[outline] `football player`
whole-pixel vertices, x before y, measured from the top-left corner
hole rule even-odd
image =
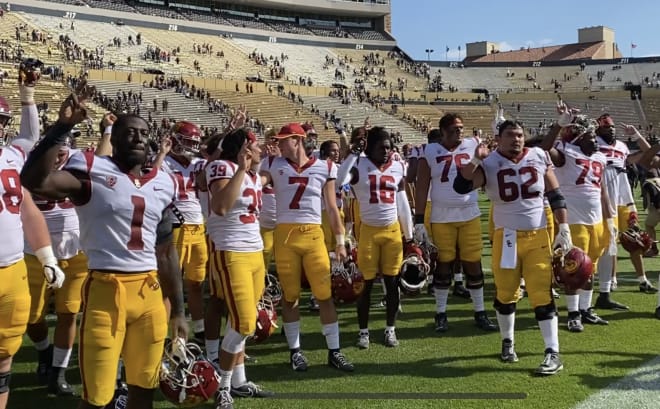
[[[653,172],[657,173],[660,168],[660,156],[658,156],[658,152],[660,152],[660,143],[656,143],[641,156],[639,160],[639,164],[646,169]],[[659,292],[655,312],[655,317],[660,320],[660,294]],[[654,207],[654,203],[648,203],[649,208]],[[647,217],[647,221],[646,223],[648,229],[649,219],[651,217]],[[647,180],[646,184],[647,183],[654,183]],[[654,214],[658,211],[656,208]],[[651,215],[651,211],[649,211],[649,215]],[[656,237],[654,235],[649,237]],[[659,279],[659,286],[660,284],[660,277]]]
[[[211,197],[211,212],[208,223],[209,233],[216,247],[216,257],[219,262],[219,276],[229,313],[229,319],[226,332],[222,342],[219,361],[220,387],[217,398],[217,409],[231,409],[233,405],[232,395],[245,396],[269,396],[260,386],[246,380],[243,356],[247,337],[255,332],[257,319],[257,304],[263,293],[265,281],[265,269],[263,255],[263,243],[260,235],[258,218],[262,194],[261,180],[253,170],[258,168],[260,151],[255,135],[242,128],[232,131],[223,138],[219,159],[209,163],[206,169],[206,177]],[[242,372],[241,377],[231,376],[236,368]]]
[[[616,128],[613,120],[609,114],[603,114],[597,119],[598,125],[596,132],[599,149],[607,158],[607,165],[604,172],[606,185],[610,199],[611,212],[615,215],[616,221],[615,226],[619,232],[625,231],[631,226],[638,226],[638,217],[629,182],[625,170],[627,162],[635,163],[635,158],[630,156],[629,150],[625,143],[616,139]],[[627,306],[610,299],[610,290],[614,287],[616,280],[616,248],[612,249],[601,257],[598,264],[599,280],[599,295],[594,306],[598,308],[618,310],[628,310]],[[630,253],[631,261],[638,277],[640,291],[650,293],[657,291],[647,280],[643,266],[642,251]],[[627,136],[639,135],[637,139],[641,151],[646,151],[649,146],[647,141],[632,127],[624,126]]]
[[[275,137],[282,156],[269,158],[261,169],[262,185],[272,183],[277,204],[277,223],[274,234],[274,246],[277,270],[283,292],[283,303],[282,310],[284,330],[290,350],[290,363],[294,371],[307,371],[308,363],[300,346],[300,318],[298,305],[303,268],[320,309],[320,318],[328,349],[328,365],[344,371],[353,371],[354,367],[339,349],[339,329],[336,310],[331,296],[330,273],[330,262],[321,227],[321,200],[324,200],[337,245],[335,252],[340,261],[346,258],[344,226],[341,221],[335,198],[335,182],[338,167],[332,162],[307,157],[305,146],[306,133],[298,123],[292,123],[282,127]]]
[[[484,277],[481,265],[481,257],[482,247],[480,213],[477,194],[474,190],[466,194],[457,194],[453,188],[454,180],[462,167],[472,159],[479,140],[475,138],[463,138],[463,120],[458,114],[447,113],[441,118],[439,123],[442,136],[439,142],[429,143],[418,161],[416,192],[418,205],[415,211],[415,225],[416,241],[423,242],[429,240],[424,221],[427,207],[427,197],[430,186],[431,198],[431,210],[430,219],[433,242],[438,249],[438,259],[433,283],[436,302],[435,329],[438,333],[448,331],[447,302],[452,276],[452,264],[460,260],[466,276],[467,288],[473,301],[475,323],[478,328],[492,332],[498,328],[489,319],[485,311],[483,291]]]
[[[330,140],[326,140],[321,145],[319,149],[319,154],[318,158],[325,161],[329,160],[338,165],[339,165],[339,145],[337,142]],[[324,240],[328,252],[332,252],[336,247],[334,236],[331,229],[328,216],[323,205],[322,208],[322,227],[324,234]],[[339,209],[342,222],[344,221],[344,216],[342,208],[343,206],[343,196],[342,185],[336,183],[337,192],[335,196],[338,209]]]
[[[524,148],[525,134],[521,123],[508,120],[500,124],[496,151],[489,154],[487,146],[479,144],[471,161],[462,167],[454,182],[454,188],[458,194],[466,194],[475,189],[484,186],[489,199],[493,202],[493,218],[494,226],[492,267],[496,289],[495,307],[502,340],[501,358],[502,362],[517,362],[518,358],[514,348],[514,329],[516,305],[521,276],[525,278],[528,297],[533,308],[545,343],[544,360],[534,373],[538,375],[553,375],[564,368],[559,355],[557,312],[551,292],[552,280],[551,249],[557,249],[566,254],[572,246],[567,217],[565,200],[560,191],[550,160],[545,152],[539,148]],[[552,248],[547,231],[543,200],[543,194],[547,195],[559,227]]]
[[[174,124],[171,133],[172,146],[170,151],[163,161],[163,169],[176,178],[179,191],[174,206],[184,218],[181,224],[175,224],[174,239],[180,259],[181,268],[184,274],[184,281],[187,294],[187,303],[192,319],[192,328],[195,342],[202,346],[205,342],[204,329],[204,309],[202,295],[202,285],[206,277],[206,266],[208,258],[203,215],[195,184],[195,172],[199,172],[203,159],[198,157],[201,140],[201,131],[196,124],[186,121],[180,121]]]
[[[442,137],[442,130],[437,128],[430,130],[427,136],[428,144],[423,144],[413,147],[408,160],[407,179],[408,183],[414,186],[412,190],[415,194],[413,196],[413,208],[416,212],[416,203],[422,203],[415,200],[418,174],[419,159],[424,157],[426,148],[430,144],[435,143],[439,143]],[[465,287],[463,283],[463,275],[460,261],[456,260],[451,267],[453,275],[454,285],[452,294],[461,298],[470,299],[470,293]],[[433,241],[433,235],[431,227],[431,188],[429,185],[424,216],[424,226],[428,236],[429,240]],[[430,295],[434,292],[433,284],[428,287]]]
[[[39,125],[37,108],[34,100],[35,86],[39,74],[22,66],[19,69],[19,93],[22,107],[21,112],[21,122],[18,136],[0,149],[0,169],[3,176],[0,185],[0,191],[4,199],[0,205],[0,226],[4,234],[11,238],[0,247],[0,273],[3,278],[0,285],[0,409],[6,409],[9,396],[12,360],[22,343],[22,338],[29,320],[31,300],[24,257],[24,238],[38,259],[48,288],[57,289],[61,287],[65,277],[58,265],[44,217],[34,203],[30,194],[22,186],[19,174],[25,160],[25,153],[30,151],[39,137]],[[4,97],[0,97],[0,138],[6,138],[9,133],[9,126],[13,117],[9,105]]]
[[[382,273],[385,286],[386,325],[384,335],[384,346],[395,347],[399,345],[395,331],[396,316],[399,308],[398,276],[403,260],[402,230],[408,245],[412,245],[412,223],[411,212],[405,189],[405,168],[402,162],[393,160],[392,155],[393,142],[389,133],[382,127],[374,127],[368,130],[365,157],[360,157],[358,152],[351,154],[341,166],[338,178],[340,184],[350,183],[359,203],[361,224],[357,263],[365,279],[365,287],[357,303],[357,309],[359,329],[358,348],[367,349],[370,343],[368,326],[371,290],[377,274]]]
[[[573,244],[586,252],[595,266],[606,247],[616,245],[616,234],[603,175],[607,160],[603,154],[599,152],[595,134],[596,122],[583,116],[571,120],[571,114],[565,105],[559,105],[559,125],[546,135],[543,146],[546,147],[556,139],[557,128],[561,126],[560,139],[548,151],[551,159],[556,168],[556,176],[566,200],[569,226]],[[584,331],[583,323],[607,325],[607,321],[598,316],[591,307],[593,291],[592,279],[581,289],[566,289],[566,301],[568,312],[568,330],[572,332],[580,332]],[[607,226],[607,233],[602,227]]]
[[[177,191],[176,180],[155,168],[147,173],[142,171],[147,159],[148,123],[138,115],[119,115],[111,130],[112,157],[101,157],[79,152],[72,156],[62,170],[52,171],[59,148],[68,131],[87,116],[84,103],[95,91],[82,80],[77,90],[63,102],[58,120],[30,155],[21,175],[21,181],[37,195],[56,200],[69,197],[77,207],[81,232],[81,244],[88,259],[90,272],[83,286],[83,314],[80,333],[79,358],[83,389],[81,409],[102,407],[112,400],[115,390],[115,373],[120,354],[124,357],[128,390],[127,408],[152,408],[167,328],[166,310],[159,281],[167,281],[166,288],[177,289],[173,281],[181,279],[170,269],[163,269],[157,273],[157,260],[155,246],[157,228],[167,207],[172,203]],[[179,328],[186,326],[181,304],[184,297],[180,294],[168,294],[173,310],[170,326],[175,337],[180,335]]]
[[[47,383],[49,393],[59,396],[72,396],[74,392],[73,387],[66,381],[65,372],[68,367],[76,332],[76,315],[80,309],[80,297],[82,284],[87,274],[87,259],[80,246],[78,217],[70,200],[66,199],[58,201],[45,200],[35,196],[33,200],[44,216],[51,236],[51,241],[58,244],[54,249],[54,254],[66,275],[63,287],[56,291],[52,291],[44,279],[41,264],[27,245],[25,260],[27,266],[31,300],[30,319],[27,329],[27,333],[38,352],[38,360],[37,375],[40,383]],[[54,334],[54,346],[50,344],[48,337],[48,326],[45,320],[45,312],[52,294],[54,296],[57,319]],[[69,143],[62,146],[58,154],[55,164],[56,169],[61,168],[75,150],[70,150]]]

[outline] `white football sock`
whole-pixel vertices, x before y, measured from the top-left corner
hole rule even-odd
[[[209,361],[214,361],[218,359],[219,357],[220,340],[218,339],[205,339],[205,344],[206,356]]]
[[[585,311],[591,308],[593,295],[593,289],[589,290],[584,290],[580,289],[579,291],[578,289],[579,299],[579,308],[581,311]]]
[[[219,372],[220,376],[220,389],[230,389],[232,377],[232,370],[226,371],[221,369]]]
[[[538,322],[544,340],[545,348],[547,349],[551,349],[556,352],[559,352],[558,327],[558,319],[556,316],[551,319],[543,320]]]
[[[474,311],[477,312],[484,311],[485,309],[484,303],[483,286],[482,288],[474,289],[468,289],[470,295],[473,302]]]
[[[58,348],[56,345],[53,350],[52,366],[58,368],[68,368],[69,363],[72,352],[72,349],[66,349]]]
[[[247,381],[244,362],[243,364],[238,364],[234,367],[233,372],[231,378],[231,383],[232,387],[239,387],[247,383]]]
[[[295,322],[283,323],[285,334],[289,348],[290,349],[296,349],[300,348],[300,321],[293,321]]]
[[[579,295],[575,294],[577,295],[565,295],[567,309],[569,313],[572,312],[576,312],[578,311],[579,301]]]
[[[599,277],[599,293],[609,293],[611,288],[611,284],[614,261],[614,256],[603,254],[599,259],[597,269]]]
[[[339,330],[338,322],[332,323],[323,325],[322,332],[326,339],[327,348],[330,350],[336,350],[340,349],[339,336]]]
[[[449,289],[444,289],[434,288],[434,294],[436,302],[436,313],[444,313],[446,312]]]
[[[201,319],[197,320],[193,320],[192,323],[193,331],[196,335],[196,333],[204,332],[205,329],[204,324],[204,319]]]
[[[36,350],[39,351],[43,351],[47,349],[50,345],[50,343],[48,337],[45,338],[45,339],[33,343]]]
[[[515,311],[514,313],[505,315],[498,312],[496,312],[496,315],[501,336],[502,339],[509,339],[514,342]]]

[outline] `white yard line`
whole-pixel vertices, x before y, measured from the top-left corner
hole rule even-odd
[[[656,409],[660,408],[660,356],[659,356],[639,367],[621,379],[607,386],[575,406],[574,409],[610,409],[614,408],[623,409],[627,408],[642,409]]]

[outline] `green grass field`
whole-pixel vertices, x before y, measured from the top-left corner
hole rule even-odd
[[[483,408],[569,408],[657,356],[657,335],[660,322],[653,317],[657,296],[639,293],[632,265],[622,249],[618,267],[619,287],[613,294],[613,298],[630,306],[629,312],[599,311],[600,315],[611,321],[609,326],[587,326],[584,333],[569,333],[566,329],[566,312],[563,298],[556,301],[560,312],[560,346],[565,368],[560,374],[546,378],[533,377],[532,372],[543,359],[543,341],[526,298],[519,303],[516,326],[516,348],[521,362],[506,365],[499,362],[500,337],[498,332],[485,333],[474,326],[471,302],[450,296],[448,310],[451,330],[440,336],[434,332],[432,321],[435,309],[433,298],[426,295],[402,301],[403,311],[399,316],[397,332],[401,345],[395,349],[386,348],[380,344],[384,322],[384,309],[372,309],[371,330],[372,348],[362,351],[354,347],[358,330],[354,305],[340,307],[341,342],[344,352],[357,365],[354,374],[344,374],[327,367],[325,343],[316,314],[304,312],[302,323],[302,344],[311,366],[307,373],[294,373],[288,364],[288,351],[284,337],[276,334],[263,344],[248,347],[248,353],[258,361],[247,365],[248,378],[273,391],[284,394],[340,393],[339,398],[318,400],[300,399],[237,400],[234,406],[238,408]],[[36,354],[27,338],[15,360],[9,408],[44,408],[53,409],[76,408],[78,400],[48,397],[44,387],[36,387],[34,374]],[[415,398],[426,393],[483,394],[517,393],[525,395],[522,399],[368,399],[358,393],[403,393],[408,398]],[[486,242],[483,263],[488,281],[485,289],[486,307],[494,320],[492,305],[494,291],[490,269],[490,247]],[[645,263],[649,279],[657,285],[660,258],[646,259]],[[68,375],[70,381],[80,384],[75,357]],[[174,407],[158,395],[156,408]],[[482,200],[486,216],[487,203]],[[379,301],[379,295],[375,295],[373,301]]]

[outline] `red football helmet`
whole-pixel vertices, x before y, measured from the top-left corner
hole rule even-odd
[[[356,264],[352,258],[344,262],[335,259],[331,260],[331,285],[333,298],[336,303],[341,304],[349,304],[357,301],[364,289],[364,278],[362,274],[358,269]]]
[[[175,123],[172,129],[172,151],[176,154],[182,154],[186,153],[197,154],[200,146],[202,133],[199,127],[194,123],[187,121],[180,121]]]
[[[269,298],[275,308],[280,303],[282,296],[282,289],[279,281],[277,277],[273,274],[267,273],[265,277],[266,282],[263,298]]]
[[[193,407],[203,404],[213,397],[220,384],[219,376],[210,362],[204,356],[199,346],[193,343],[186,344],[182,338],[177,338],[172,341],[166,341],[160,375],[160,390],[169,401],[180,407]]]
[[[427,281],[427,277],[431,270],[430,266],[425,260],[423,251],[420,247],[413,243],[409,243],[405,245],[404,258],[400,271],[399,280],[399,285],[403,293],[410,296],[414,296],[420,294]]]
[[[636,252],[638,251],[645,252],[649,250],[653,244],[653,240],[647,232],[642,230],[637,226],[632,226],[619,234],[619,240],[623,248],[630,253]]]
[[[592,261],[585,251],[577,247],[573,247],[564,255],[560,250],[556,251],[554,255],[552,264],[554,281],[560,286],[568,290],[576,290],[582,288],[591,278],[593,274],[594,268]]]
[[[278,327],[277,324],[277,314],[274,306],[271,300],[267,297],[263,297],[259,302],[257,306],[257,320],[255,332],[252,337],[253,341],[258,343],[264,341],[273,334]]]

